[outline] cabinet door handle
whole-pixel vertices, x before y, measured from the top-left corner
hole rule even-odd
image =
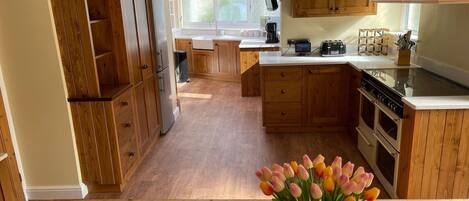
[[[313,74],[313,71],[312,70],[308,70],[309,75],[310,74]]]
[[[130,104],[126,101],[123,101],[119,103],[121,104],[119,105],[123,106],[127,106]]]
[[[284,89],[283,88],[280,92],[282,93],[280,94],[286,94],[286,90]]]
[[[333,8],[331,6],[329,10],[331,10],[332,12]]]
[[[142,69],[148,69],[149,67],[149,65],[145,64],[142,66]]]
[[[287,114],[285,112],[281,112],[281,115],[284,116]]]
[[[128,156],[130,157],[128,158],[131,158],[135,156],[135,153],[133,152],[129,152]]]
[[[122,124],[124,128],[130,128],[131,127],[131,123],[124,123]]]
[[[285,77],[286,76],[284,72],[281,72],[280,75],[281,77]]]
[[[337,7],[334,9],[337,11],[340,9]]]

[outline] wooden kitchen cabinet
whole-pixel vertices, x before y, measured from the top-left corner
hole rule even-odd
[[[239,47],[240,41],[220,41],[216,40],[218,41],[214,41],[215,49],[215,56],[217,61],[215,71],[214,73],[222,75],[229,77],[239,77],[240,73],[239,64],[239,53],[240,55]]]
[[[376,15],[377,10],[376,3],[371,0],[291,0],[292,16],[295,17],[312,17],[335,16],[342,16],[365,15]]]
[[[346,106],[348,98],[347,95],[348,90],[347,85],[348,81],[345,70],[349,67],[341,65],[329,65],[325,66],[317,66],[309,67],[304,69],[304,92],[305,124],[310,125],[322,126],[323,125],[343,125],[344,123]]]
[[[189,73],[193,73],[195,72],[194,70],[193,61],[192,44],[192,40],[190,39],[176,39],[175,42],[176,50],[183,51],[185,51],[187,55],[187,60]]]
[[[192,51],[193,55],[194,73],[194,74],[199,75],[209,75],[215,71],[216,70],[214,58],[214,52],[209,50],[194,50]]]
[[[79,157],[82,180],[87,186],[90,192],[117,192],[122,191],[149,148],[158,138],[160,122],[158,116],[159,112],[158,84],[154,79],[153,69],[156,63],[154,55],[154,41],[151,0],[53,0],[51,3],[53,11],[68,94],[68,99],[70,103]]]
[[[239,63],[240,67],[239,67],[241,75],[241,93],[242,97],[261,96],[260,81],[260,75],[259,56],[260,52],[273,51],[279,51],[279,47],[270,47],[268,48],[246,48],[240,49],[239,59]]]

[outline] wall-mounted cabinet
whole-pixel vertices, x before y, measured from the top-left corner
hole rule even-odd
[[[292,16],[297,18],[304,17],[313,17],[336,16],[344,16],[367,15],[376,15],[377,11],[376,3],[371,0],[291,0],[292,5],[291,6],[292,12]]]
[[[465,4],[469,3],[469,0],[373,0],[373,2],[380,3],[415,3],[432,4]]]

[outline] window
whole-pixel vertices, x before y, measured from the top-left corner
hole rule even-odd
[[[280,14],[279,10],[272,12],[267,10],[265,3],[265,0],[181,0],[182,8],[182,27],[185,28],[236,28],[240,27],[247,28],[259,28],[260,21],[262,16],[279,16]]]
[[[407,4],[406,6],[405,4],[404,20],[404,24],[403,22],[404,27],[402,27],[406,30],[412,30],[412,34],[414,37],[418,36],[419,29],[420,13],[421,5],[419,4]]]

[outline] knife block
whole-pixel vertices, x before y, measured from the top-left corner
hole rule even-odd
[[[401,66],[409,66],[410,64],[411,50],[407,49],[400,49],[397,54],[395,62],[396,65]]]

